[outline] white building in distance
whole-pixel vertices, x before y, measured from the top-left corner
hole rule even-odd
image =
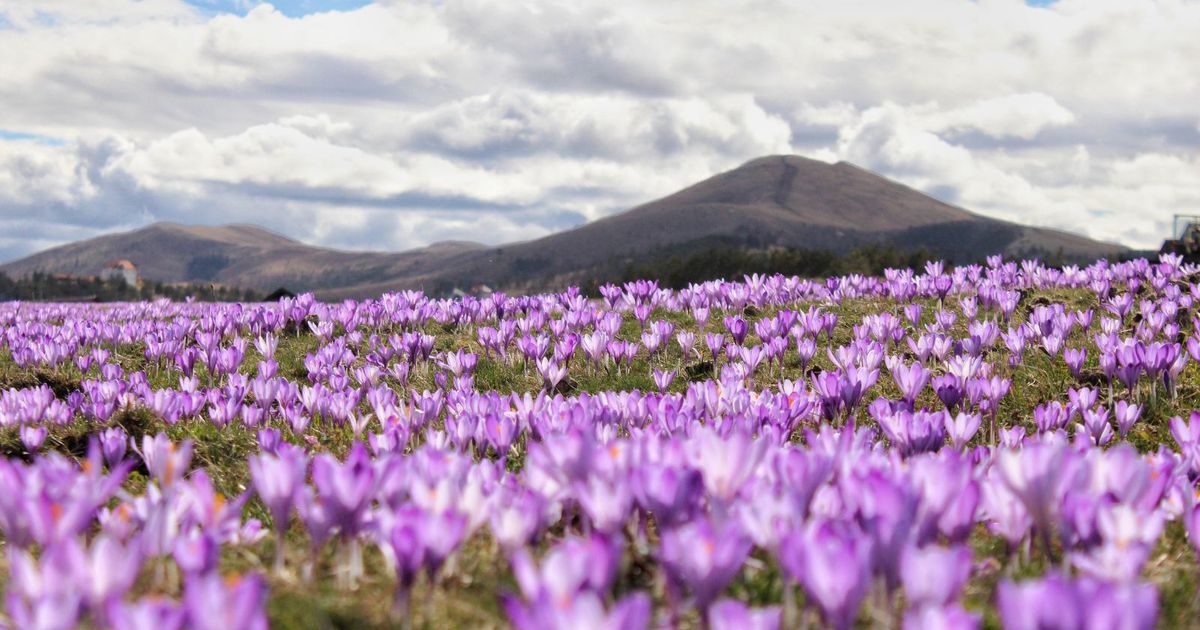
[[[130,261],[125,259],[110,262],[105,269],[100,273],[100,278],[105,281],[119,280],[129,287],[136,288],[139,283],[139,273],[136,266]]]

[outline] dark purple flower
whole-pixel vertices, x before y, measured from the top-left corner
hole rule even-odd
[[[961,400],[963,394],[959,378],[952,374],[946,374],[933,378],[932,386],[939,399],[946,407],[949,412],[953,413]]]
[[[740,346],[744,343],[748,330],[748,324],[743,318],[736,316],[729,316],[724,319],[724,324],[726,329],[735,343]]]

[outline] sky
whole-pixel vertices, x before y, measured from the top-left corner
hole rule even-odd
[[[534,238],[617,213],[763,155],[793,153],[828,161],[846,160],[981,214],[1075,232],[1140,248],[1158,248],[1176,213],[1200,213],[1200,1],[1196,0],[827,0],[570,0],[285,0],[275,5],[242,0],[0,0],[0,261],[58,244],[162,221],[196,224],[255,223],[309,243],[349,249],[403,250],[449,239],[493,244]]]

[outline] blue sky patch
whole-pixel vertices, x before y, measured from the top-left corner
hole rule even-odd
[[[28,141],[53,146],[61,146],[66,143],[61,139],[32,133],[11,130],[0,128],[0,140]]]
[[[282,13],[292,18],[317,13],[336,11],[349,11],[371,4],[371,0],[275,0],[269,3]],[[209,13],[230,13],[240,15],[244,15],[255,6],[263,3],[256,0],[186,0],[189,4]]]

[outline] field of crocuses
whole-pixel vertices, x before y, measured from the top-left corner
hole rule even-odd
[[[318,303],[308,296],[262,305],[150,303],[108,305],[0,304],[0,524],[4,625],[15,628],[213,629],[371,627],[582,629],[829,627],[1079,629],[1182,627],[1198,619],[1196,543],[1200,543],[1195,479],[1200,470],[1200,349],[1200,275],[1176,258],[1060,269],[990,259],[986,266],[890,271],[880,278],[750,277],[669,292],[648,281],[603,287],[597,299],[578,293],[437,300],[412,291],[360,302]]]

